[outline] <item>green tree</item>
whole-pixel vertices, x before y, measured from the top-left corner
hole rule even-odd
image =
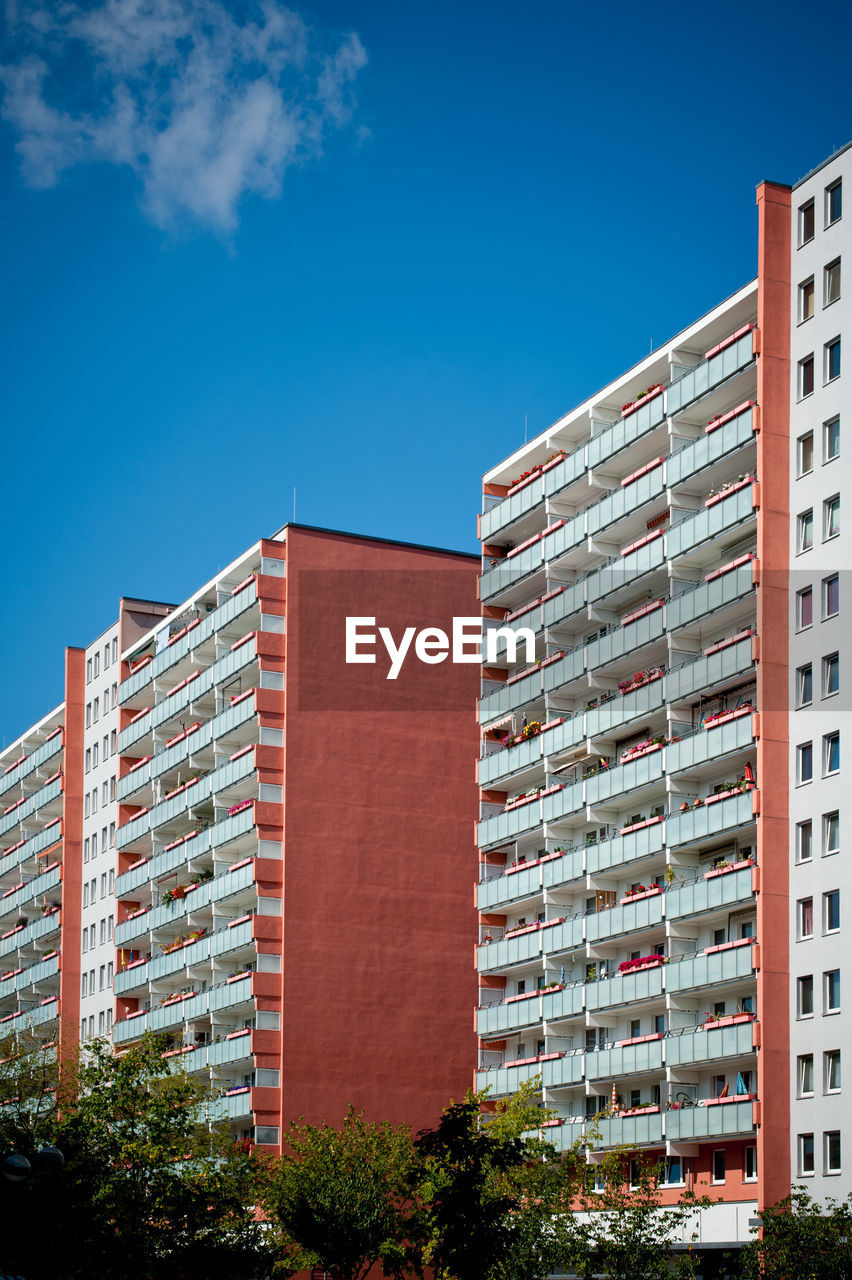
[[[745,1280],[847,1280],[852,1274],[852,1196],[841,1202],[829,1198],[820,1206],[803,1187],[794,1187],[790,1195],[776,1204],[761,1211],[762,1232],[741,1251],[741,1273]]]
[[[533,1079],[513,1098],[500,1101],[492,1114],[482,1114],[483,1094],[468,1094],[464,1101],[449,1105],[436,1129],[419,1135],[416,1146],[424,1162],[421,1205],[423,1255],[438,1280],[536,1280],[547,1275],[571,1253],[576,1221],[567,1209],[578,1187],[579,1152],[576,1148],[562,1154],[536,1134],[545,1118],[536,1096],[541,1082]]]
[[[709,1202],[687,1192],[676,1205],[663,1206],[660,1191],[662,1163],[640,1157],[628,1163],[624,1150],[614,1150],[586,1168],[583,1190],[576,1206],[581,1210],[572,1244],[571,1263],[578,1276],[586,1280],[602,1276],[612,1280],[669,1280],[673,1275],[686,1279],[694,1274],[694,1261],[690,1246],[694,1233],[696,1212]]]
[[[417,1159],[409,1127],[369,1122],[351,1107],[340,1129],[294,1122],[285,1135],[285,1151],[272,1180],[267,1201],[269,1214],[280,1227],[286,1241],[284,1256],[276,1274],[287,1275],[317,1266],[336,1280],[361,1280],[375,1264],[395,1278],[417,1271],[417,1249],[409,1234],[417,1182]]]
[[[62,1175],[35,1175],[28,1183],[9,1189],[1,1201],[3,1265],[34,1280],[124,1280],[129,1274],[141,1280],[179,1280],[200,1274],[212,1280],[242,1280],[270,1274],[276,1242],[270,1229],[256,1219],[254,1208],[265,1173],[257,1157],[202,1121],[208,1095],[194,1079],[170,1067],[155,1036],[118,1056],[104,1042],[96,1042],[74,1070],[64,1068],[58,1106],[40,1115],[36,1124],[22,1114],[17,1132],[12,1125],[2,1134],[5,1146],[27,1155],[45,1140],[61,1149],[67,1161]],[[13,1058],[0,1073],[4,1089],[34,1079],[29,1058]],[[49,1223],[51,1235],[46,1240],[44,1226]]]

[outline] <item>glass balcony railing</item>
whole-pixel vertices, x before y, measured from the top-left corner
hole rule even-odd
[[[582,917],[577,917],[548,927],[531,930],[525,933],[483,945],[478,948],[478,966],[480,973],[520,964],[535,958],[544,953],[548,954],[581,944],[583,939]]]
[[[642,859],[662,851],[664,844],[664,823],[658,823],[627,834],[615,836],[586,847],[586,868],[590,875],[628,864],[638,859]]]
[[[0,919],[12,911],[16,911],[34,899],[50,892],[61,883],[61,868],[57,866],[35,877],[13,893],[3,895],[0,899]]]
[[[668,487],[675,487],[704,468],[754,441],[752,408],[748,408],[713,432],[703,435],[668,458],[666,469]]]
[[[586,1054],[586,1078],[590,1080],[619,1079],[625,1075],[649,1071],[663,1071],[663,1046],[668,1042],[660,1039],[629,1045],[615,1046]]]
[[[735,676],[745,675],[754,669],[754,661],[752,655],[752,638],[748,637],[715,653],[684,664],[669,671],[665,677],[667,702],[671,703],[686,700]]]
[[[724,833],[731,832],[742,826],[753,825],[754,820],[752,792],[745,792],[711,804],[692,808],[684,812],[670,815],[666,822],[666,841],[669,848],[686,845]]]
[[[50,978],[58,976],[59,972],[59,956],[54,956],[37,963],[10,977],[0,983],[0,1000],[5,999]]]
[[[519,708],[529,704],[542,696],[542,672],[537,668],[535,671],[519,680],[504,685],[483,697],[479,704],[479,723],[486,723]]]
[[[659,537],[626,555],[617,557],[591,574],[586,581],[587,589],[587,599],[591,603],[604,598],[618,590],[632,585],[644,575],[662,567],[665,562],[665,537]]]
[[[116,897],[122,897],[144,885],[156,880],[184,865],[199,859],[212,849],[220,848],[255,828],[255,817],[253,809],[249,808],[210,826],[172,849],[166,849],[116,877],[115,887]]]
[[[596,1147],[605,1147],[625,1146],[631,1149],[642,1146],[660,1145],[663,1141],[661,1112],[649,1110],[637,1115],[620,1117],[601,1117],[594,1124],[599,1136],[592,1144]]]
[[[708,954],[703,953],[683,958],[667,967],[666,980],[666,991],[673,993],[713,986],[754,977],[752,947],[748,945]]]
[[[113,1029],[113,1043],[122,1044],[140,1038],[146,1030],[161,1031],[180,1026],[186,1021],[194,1021],[214,1012],[232,1007],[246,1004],[252,1000],[251,974],[233,981],[223,984],[185,1000],[168,1004],[116,1023]]]
[[[685,1107],[679,1110],[671,1110],[666,1113],[666,1139],[672,1142],[690,1141],[708,1138],[741,1135],[750,1135],[754,1132],[753,1117],[753,1106],[751,1100],[738,1101],[732,1098],[729,1102],[706,1106]]]
[[[657,965],[651,968],[624,973],[616,973],[611,977],[586,984],[585,1008],[591,1012],[634,1004],[639,1001],[653,999],[662,996],[664,991],[664,975],[668,976],[667,970],[670,966]],[[665,990],[669,985],[666,980]]]
[[[146,784],[150,779],[161,776],[180,765],[191,756],[253,719],[256,713],[255,700],[251,698],[225,709],[209,721],[202,723],[197,730],[177,743],[161,751],[146,765],[121,779],[118,784],[118,798],[120,802]]]
[[[118,948],[132,945],[134,941],[149,934],[166,924],[172,924],[178,928],[182,927],[188,913],[194,913],[213,903],[222,901],[254,884],[255,870],[253,863],[232,871],[224,870],[210,880],[189,889],[184,897],[156,907],[133,919],[122,922],[115,930],[115,943]]]
[[[664,679],[656,679],[624,695],[617,694],[608,701],[586,712],[586,735],[591,738],[597,737],[625,724],[638,717],[643,717],[654,711],[661,710],[665,705]]]
[[[249,919],[231,928],[226,926],[214,933],[173,951],[166,953],[135,968],[123,970],[114,977],[114,989],[116,996],[197,965],[205,965],[216,957],[249,945],[253,936],[253,921]]]
[[[666,492],[664,465],[661,463],[652,470],[646,473],[633,482],[615,489],[606,497],[589,508],[587,514],[588,535],[593,537],[611,525],[662,495]]]
[[[256,582],[252,582],[235,596],[229,598],[202,619],[200,623],[174,644],[159,651],[146,666],[131,674],[121,684],[118,691],[119,705],[123,704],[156,676],[160,675],[193,649],[204,643],[216,631],[252,607],[257,601]]]
[[[539,540],[510,559],[500,560],[497,565],[486,571],[480,579],[480,598],[484,603],[501,592],[506,590],[530,574],[543,567],[543,542]]]
[[[580,513],[574,517],[567,519],[563,525],[544,540],[544,558],[549,563],[556,560],[561,556],[585,543],[586,537],[586,513]]]
[[[62,753],[63,747],[63,734],[59,732],[40,745],[35,751],[31,752],[23,762],[7,773],[0,773],[0,798],[7,793],[20,782],[31,775],[37,769],[47,764]]]
[[[572,984],[559,991],[555,991],[542,996],[542,1021],[557,1021],[563,1019],[575,1018],[582,1015],[585,1005],[583,984]]]
[[[572,850],[557,858],[494,877],[481,883],[478,888],[478,910],[491,912],[500,904],[505,905],[513,901],[540,894],[544,888],[566,883],[585,875],[582,850]]]
[[[511,747],[498,750],[480,759],[478,770],[478,779],[480,787],[488,787],[498,778],[506,778],[518,770],[531,767],[541,759],[544,753],[543,746],[543,739],[548,738],[550,730]]]
[[[0,859],[0,876],[6,875],[16,867],[21,866],[52,845],[60,843],[62,838],[59,820],[57,819],[17,848],[13,848],[4,858]]]
[[[621,451],[663,422],[665,415],[664,394],[659,394],[637,410],[602,430],[590,439],[587,449],[588,467],[594,468]]]
[[[663,608],[661,607],[624,626],[617,626],[588,644],[586,654],[586,663],[589,670],[594,670],[607,665],[648,644],[660,639],[665,633],[665,617]]]
[[[666,607],[666,626],[671,631],[714,613],[730,604],[754,594],[751,563],[747,563],[716,578],[682,594],[671,597]]]
[[[586,919],[586,936],[588,941],[592,943],[643,930],[652,929],[663,924],[663,905],[665,896],[662,892],[658,895],[622,905],[618,905],[591,915]]]
[[[580,782],[564,785],[560,791],[545,796],[542,802],[541,812],[543,821],[552,823],[579,812],[584,806],[585,802],[584,793],[584,784]]]
[[[752,730],[752,713],[748,713],[718,726],[700,730],[666,747],[666,765],[669,773],[673,773],[715,760],[733,752],[744,750],[754,745]]]
[[[60,930],[61,926],[61,916],[59,911],[49,914],[7,937],[0,939],[0,957],[5,956],[31,945],[37,941],[43,939]]]
[[[118,829],[116,843],[119,849],[127,846],[147,831],[157,829],[206,800],[219,794],[231,786],[252,776],[256,770],[255,753],[251,751],[237,760],[228,762],[199,779],[176,795],[157,804],[148,812],[130,820]]]
[[[51,997],[42,1005],[25,1010],[21,1010],[0,1019],[0,1027],[5,1035],[13,1031],[18,1034],[58,1019],[59,1005],[57,998]]]
[[[665,776],[663,751],[659,750],[650,754],[611,768],[588,779],[586,786],[586,804],[594,805],[662,780]]]
[[[0,818],[0,837],[24,822],[48,804],[60,797],[62,792],[62,777],[57,777]]]
[[[668,1066],[701,1066],[719,1061],[726,1058],[747,1056],[755,1052],[753,1045],[753,1021],[717,1028],[711,1024],[699,1030],[669,1037],[666,1042],[666,1062]]]
[[[252,1094],[251,1090],[215,1099],[204,1110],[205,1119],[212,1122],[227,1119],[245,1119],[252,1116]]]
[[[587,470],[586,461],[586,445],[584,442],[565,457],[560,463],[544,475],[544,492],[547,497],[553,497],[557,495],[565,488],[583,476]]]
[[[558,595],[547,601],[542,607],[543,626],[555,627],[585,607],[586,599],[586,579],[580,579],[570,584]]]
[[[709,506],[700,509],[669,529],[666,539],[668,556],[673,559],[716,537],[755,516],[751,483]]]
[[[504,498],[482,514],[480,520],[480,538],[485,543],[491,542],[498,533],[532,510],[543,502],[541,477],[537,477],[515,494]]]
[[[753,335],[750,331],[710,359],[704,360],[691,370],[669,385],[666,392],[667,412],[671,416],[719,385],[730,377],[746,368],[754,362]]]
[[[583,646],[577,646],[556,662],[549,665],[543,669],[543,686],[546,692],[553,692],[571,681],[582,677],[585,671],[585,651]]]
[[[702,878],[679,887],[672,886],[666,893],[666,914],[668,919],[675,919],[735,904],[743,905],[754,899],[751,867],[706,879]]]
[[[542,950],[545,955],[553,956],[567,950],[572,950],[582,946],[584,939],[584,919],[581,913],[576,913],[560,923],[544,931]]]
[[[540,1066],[543,1087],[551,1089],[568,1087],[582,1083],[584,1076],[584,1054],[580,1052],[569,1052],[560,1057],[544,1061]]]

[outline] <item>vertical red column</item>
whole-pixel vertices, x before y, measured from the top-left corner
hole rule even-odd
[[[81,927],[84,727],[85,673],[85,651],[78,648],[65,648],[65,711],[62,830],[63,834],[60,963],[60,1007],[59,1056],[74,1053],[79,1040],[81,961]]]
[[[757,621],[760,645],[757,681],[760,733],[757,755],[759,796],[758,841],[761,869],[757,908],[759,963],[757,994],[761,1036],[759,1056],[760,1125],[758,1132],[758,1207],[773,1204],[790,1192],[789,938],[788,867],[789,817],[789,735],[788,714],[789,556],[790,266],[791,192],[789,187],[763,182],[756,191],[759,216],[758,323],[758,399],[761,421],[757,447],[761,503],[758,521],[758,555],[761,575],[757,596]]]

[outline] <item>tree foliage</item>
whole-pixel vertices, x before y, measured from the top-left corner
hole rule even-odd
[[[741,1273],[745,1280],[847,1280],[852,1274],[852,1195],[840,1202],[830,1198],[820,1206],[803,1187],[794,1187],[790,1195],[778,1203],[761,1211],[762,1237],[757,1236],[741,1253]]]

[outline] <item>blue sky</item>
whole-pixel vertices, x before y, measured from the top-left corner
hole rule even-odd
[[[16,0],[1,49],[0,218],[6,251],[0,305],[4,357],[4,626],[0,640],[0,705],[6,742],[61,698],[62,645],[87,642],[114,618],[119,594],[179,600],[247,545],[287,521],[295,488],[302,522],[473,550],[481,472],[531,435],[749,279],[756,268],[755,184],[764,178],[793,182],[852,136],[849,83],[826,59],[852,35],[849,6],[830,0],[811,12],[782,1],[691,10],[683,5],[446,3],[283,6],[192,0],[84,0],[61,29],[56,6]],[[191,46],[207,54],[202,73],[184,58]],[[228,44],[235,31],[247,43],[237,59]]]

